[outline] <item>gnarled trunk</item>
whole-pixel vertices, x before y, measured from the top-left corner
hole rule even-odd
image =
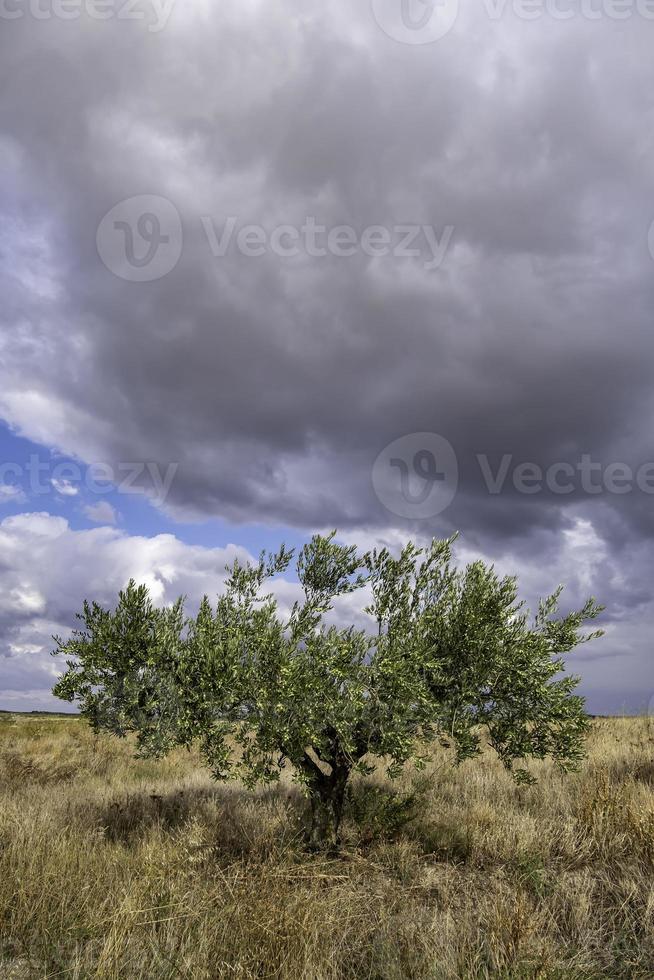
[[[340,842],[339,833],[343,812],[346,787],[351,767],[343,762],[327,765],[323,763],[318,766],[311,760],[310,767],[306,769],[311,809],[311,822],[307,832],[307,845],[314,850],[336,850]]]

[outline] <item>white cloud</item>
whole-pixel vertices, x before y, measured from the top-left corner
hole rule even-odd
[[[0,505],[10,503],[23,502],[26,498],[22,489],[16,485],[1,483],[0,486]]]
[[[107,501],[100,501],[94,504],[87,505],[83,508],[85,516],[96,523],[115,525],[118,520],[118,514],[114,507]]]
[[[74,486],[70,481],[63,479],[52,478],[51,483],[56,491],[63,496],[76,496],[79,492],[79,488]]]

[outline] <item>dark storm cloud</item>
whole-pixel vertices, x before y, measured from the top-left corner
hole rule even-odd
[[[422,47],[396,43],[378,29],[367,4],[178,3],[162,31],[150,33],[145,22],[17,19],[1,24],[0,99],[2,349],[0,411],[23,434],[89,461],[153,460],[180,465],[166,505],[179,519],[212,516],[310,526],[396,527],[419,533],[443,533],[458,526],[479,551],[545,565],[561,553],[562,534],[587,520],[608,550],[592,559],[591,581],[614,611],[646,606],[653,496],[642,493],[591,495],[577,484],[571,494],[519,493],[509,476],[500,494],[489,493],[476,457],[484,455],[495,472],[506,454],[519,463],[577,465],[585,453],[603,465],[625,461],[635,468],[654,458],[651,432],[654,272],[647,234],[654,215],[653,22],[638,19],[533,23],[466,10],[448,36]],[[243,224],[302,226],[308,215],[326,226],[415,225],[455,229],[441,265],[428,270],[420,258],[312,256],[212,254],[203,219],[220,234],[230,214]],[[371,465],[385,445],[409,432],[438,432],[453,445],[459,464],[459,490],[448,510],[417,524],[387,511],[372,492]],[[104,215],[120,201],[139,195],[160,195],[173,202],[182,220],[183,248],[174,269],[153,282],[128,282],[111,273],[98,257],[95,234]]]

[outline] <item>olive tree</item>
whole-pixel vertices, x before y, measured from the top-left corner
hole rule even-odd
[[[307,841],[317,847],[337,845],[347,783],[352,773],[370,774],[382,764],[393,778],[408,761],[423,766],[434,740],[453,746],[456,764],[479,753],[485,737],[517,780],[529,780],[525,759],[551,757],[565,771],[580,761],[587,722],[583,699],[574,693],[579,678],[566,674],[563,655],[602,632],[582,633],[584,624],[602,610],[591,598],[580,611],[556,617],[560,590],[542,602],[532,622],[518,600],[516,578],[499,576],[480,560],[460,569],[452,561],[452,540],[434,541],[426,551],[408,543],[397,557],[385,549],[360,554],[355,547],[337,544],[334,534],[314,537],[299,553],[295,568],[303,596],[284,616],[267,582],[288,570],[294,554],[284,548],[251,564],[230,566],[225,589],[214,605],[205,596],[195,617],[185,617],[183,599],[166,608],[154,607],[146,587],[130,581],[112,612],[87,601],[79,617],[84,625],[53,652],[67,656],[67,669],[54,688],[55,695],[77,703],[94,728],[122,736],[135,732],[140,755],[159,756],[176,746],[197,745],[216,779],[241,778],[248,786],[276,781],[287,766],[308,794],[312,814]],[[353,610],[352,625],[341,625],[346,609]],[[363,602],[342,598],[359,590]]]

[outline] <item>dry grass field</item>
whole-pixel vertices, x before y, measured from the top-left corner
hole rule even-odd
[[[192,755],[180,752],[159,763],[132,760],[129,743],[93,735],[82,720],[7,715],[0,722],[0,977],[4,978],[316,978],[614,978],[654,977],[654,724],[646,719],[599,719],[594,722],[583,772],[563,778],[546,763],[534,767],[540,782],[534,787],[516,787],[490,753],[453,771],[444,749],[425,773],[407,773],[399,783],[356,783],[351,792],[342,856],[325,860],[304,854],[300,841],[303,801],[290,785],[257,793],[214,784]]]

